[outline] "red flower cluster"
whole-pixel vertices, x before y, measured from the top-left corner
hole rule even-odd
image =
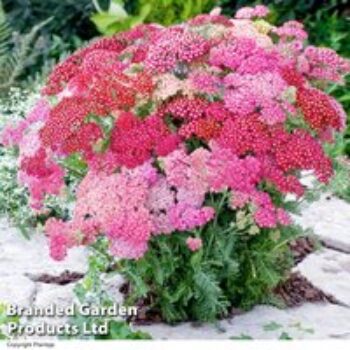
[[[190,138],[191,136],[195,136],[206,141],[208,141],[219,136],[221,128],[222,128],[220,123],[214,119],[208,118],[200,118],[202,119],[194,120],[186,124],[179,130],[179,134],[186,139]]]
[[[48,79],[47,83],[43,90],[43,94],[52,95],[57,94],[62,91],[70,80],[75,77],[81,72],[83,63],[86,56],[90,53],[96,50],[106,50],[111,51],[116,54],[120,53],[126,46],[128,44],[126,42],[115,37],[110,38],[104,38],[97,41],[92,44],[86,48],[80,50],[66,59],[66,60],[56,66],[53,71],[50,75]]]
[[[222,132],[219,138],[219,142],[222,146],[230,148],[237,154],[241,156],[251,153],[258,155],[268,153],[271,149],[271,139],[269,127],[260,120],[257,114],[252,114],[244,118],[233,118],[229,119],[224,122]]]
[[[205,112],[208,105],[207,101],[199,97],[195,98],[180,97],[175,99],[171,101],[165,106],[163,114],[170,114],[173,118],[188,121],[194,120],[200,118]]]
[[[91,153],[93,145],[102,135],[100,128],[94,123],[86,122],[86,117],[88,116],[90,109],[90,104],[85,99],[77,97],[79,98],[64,98],[52,109],[49,117],[44,126],[40,131],[40,135],[43,145],[56,152],[67,155],[77,152],[81,152],[84,154]]]
[[[117,162],[119,165],[123,165],[130,168],[140,165],[151,157],[153,152],[154,153],[160,156],[164,156],[176,149],[179,143],[180,139],[177,135],[171,133],[165,124],[158,116],[154,116],[142,121],[130,112],[124,112],[119,115],[111,138],[111,151],[115,153]]]
[[[291,134],[285,132],[275,133],[273,140],[274,151],[276,162],[282,171],[289,173],[292,171],[303,169],[309,169],[315,171],[320,181],[327,182],[333,172],[331,160],[325,156],[324,152],[320,143],[313,138],[310,134],[303,130],[297,130]]]
[[[319,131],[325,130],[330,127],[337,130],[340,130],[342,126],[341,119],[339,118],[339,114],[337,110],[334,106],[330,97],[321,91],[314,88],[299,88],[297,94],[297,102],[303,113],[305,119],[310,126],[314,129]]]

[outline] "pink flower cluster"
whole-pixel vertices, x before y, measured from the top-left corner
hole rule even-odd
[[[269,9],[266,7],[262,5],[258,5],[254,7],[244,7],[237,11],[235,18],[240,19],[250,19],[256,17],[264,17],[268,15],[269,13]]]
[[[50,221],[46,226],[48,235],[56,242],[69,242],[70,246],[92,242],[102,230],[111,242],[111,251],[122,258],[140,258],[147,249],[147,244],[152,235],[167,234],[176,231],[188,231],[204,225],[215,216],[214,208],[205,205],[205,196],[210,191],[219,193],[229,189],[236,195],[245,197],[247,201],[252,201],[256,207],[255,220],[262,227],[275,227],[279,224],[289,223],[287,213],[281,208],[276,207],[267,193],[259,191],[257,187],[263,176],[260,161],[254,157],[240,158],[228,149],[223,149],[213,143],[210,150],[199,148],[190,154],[180,149],[161,159],[164,173],[160,173],[148,162],[132,169],[123,168],[120,174],[90,171],[80,184],[77,193],[77,200],[72,221],[60,222],[54,219],[55,225]],[[61,238],[58,240],[57,225],[59,225]],[[58,249],[55,244],[55,251],[62,253],[63,249]],[[246,203],[241,203],[232,207],[241,206]]]
[[[323,150],[322,143],[329,140],[345,126],[345,114],[338,102],[319,88],[330,83],[341,83],[344,75],[350,71],[350,63],[330,49],[305,45],[307,34],[300,22],[290,21],[279,27],[272,26],[261,18],[269,14],[265,6],[239,9],[234,19],[226,18],[215,11],[211,14],[201,15],[186,23],[166,28],[156,25],[143,25],[112,37],[100,39],[70,56],[53,70],[43,90],[41,99],[27,118],[16,127],[10,127],[3,133],[2,142],[9,146],[17,145],[20,150],[20,181],[28,187],[34,208],[38,209],[43,205],[46,194],[58,195],[65,185],[64,178],[66,170],[61,164],[69,157],[78,155],[87,167],[87,175],[83,177],[77,189],[75,208],[71,220],[49,219],[45,228],[51,242],[51,251],[54,258],[62,260],[71,246],[91,243],[102,233],[109,239],[111,252],[121,257],[137,259],[145,254],[151,236],[176,232],[190,232],[186,245],[192,251],[198,250],[203,243],[198,236],[194,237],[191,231],[209,223],[218,214],[208,203],[209,194],[229,192],[229,211],[244,208],[262,230],[291,224],[289,216],[272,193],[303,195],[304,188],[300,181],[301,170],[312,170],[320,181],[327,182],[332,174],[332,163]]]

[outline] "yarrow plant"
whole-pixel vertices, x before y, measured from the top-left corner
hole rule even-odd
[[[19,147],[20,181],[30,191],[32,207],[41,211],[46,195],[60,195],[67,184],[66,174],[74,172],[81,181],[76,189],[76,202],[72,217],[65,221],[53,218],[47,221],[45,229],[50,242],[51,256],[62,261],[71,247],[94,244],[101,235],[109,241],[109,253],[122,259],[120,266],[134,285],[135,296],[153,295],[154,304],[169,321],[192,318],[212,319],[226,313],[230,305],[248,305],[261,300],[261,296],[280,281],[288,248],[286,244],[296,233],[288,212],[287,193],[301,198],[306,190],[300,181],[302,170],[312,171],[320,182],[327,183],[333,174],[332,163],[323,150],[323,144],[332,141],[335,134],[345,127],[345,114],[340,104],[324,92],[329,83],[342,83],[343,76],[350,70],[350,63],[330,49],[306,45],[307,34],[300,22],[290,21],[277,28],[261,18],[269,14],[265,6],[239,9],[234,19],[221,16],[217,9],[208,15],[200,15],[186,23],[165,28],[154,24],[140,26],[112,37],[99,39],[69,57],[54,69],[42,91],[42,96],[26,119],[16,126],[7,128],[2,137],[3,144]]]

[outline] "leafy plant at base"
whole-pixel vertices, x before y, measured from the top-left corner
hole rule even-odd
[[[295,227],[286,227],[272,234],[266,231],[255,234],[248,234],[251,229],[251,224],[243,222],[248,218],[243,214],[230,212],[224,203],[222,209],[215,223],[209,223],[199,234],[203,241],[202,249],[194,253],[186,249],[186,233],[180,232],[167,236],[154,237],[150,244],[150,249],[141,260],[121,260],[120,265],[120,271],[131,283],[131,292],[126,302],[132,305],[140,299],[145,298],[150,301],[150,308],[154,311],[158,311],[164,320],[171,323],[183,320],[191,320],[212,321],[228,314],[230,307],[239,307],[247,310],[257,303],[272,302],[273,298],[271,293],[273,289],[286,275],[292,264],[288,242],[302,234],[302,229]],[[240,221],[236,220],[240,215]]]
[[[107,242],[103,240],[99,240],[91,249],[89,257],[89,266],[88,271],[83,280],[77,284],[74,290],[79,304],[87,304],[93,306],[113,306],[113,296],[108,294],[105,290],[102,279],[102,275],[106,276],[106,272],[114,262],[106,253]],[[108,335],[93,335],[89,336],[79,335],[78,338],[82,339],[111,340],[126,340],[151,339],[150,335],[144,332],[133,330],[131,325],[124,320],[111,317],[99,316],[94,317],[90,316],[84,316],[80,314],[76,314],[68,319],[71,325],[75,325],[81,330],[84,322],[89,328],[93,324],[100,325],[108,321]]]

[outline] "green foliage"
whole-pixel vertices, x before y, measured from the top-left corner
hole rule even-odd
[[[272,321],[268,323],[263,326],[264,331],[275,331],[283,327],[281,324],[274,322],[276,321]]]
[[[97,0],[93,0],[97,13],[91,16],[91,19],[95,24],[97,28],[101,33],[109,35],[113,34],[117,32],[129,29],[134,26],[143,23],[159,23],[167,26],[176,23],[182,22],[201,13],[207,12],[217,3],[213,0],[189,0],[185,1],[179,0],[136,0],[132,1],[114,0],[110,0],[108,9],[103,10]]]
[[[69,214],[69,206],[70,202],[73,198],[72,190],[77,179],[71,170],[66,177],[66,181],[69,186],[66,196],[47,196],[45,202],[49,210],[44,213],[36,213],[30,209],[28,192],[18,181],[18,151],[17,147],[3,147],[0,143],[0,216],[5,215],[18,227],[25,238],[29,238],[35,227],[42,225],[51,216],[66,218]],[[14,126],[22,120],[37,100],[39,95],[38,91],[40,84],[36,83],[32,87],[31,91],[15,88],[10,88],[7,98],[2,101],[0,105],[0,135],[5,126]],[[71,164],[77,166],[72,159]]]
[[[0,341],[8,339],[8,337],[3,333],[2,328],[3,327],[7,325],[9,323],[19,323],[19,317],[10,317],[6,315],[6,305],[2,303],[0,303]]]
[[[99,239],[92,248],[89,258],[89,266],[88,271],[83,280],[77,284],[74,291],[79,303],[84,304],[104,306],[111,306],[113,303],[112,295],[110,295],[105,291],[102,276],[107,276],[106,272],[114,262],[112,258],[107,255],[108,245],[107,240]],[[93,324],[100,325],[108,321],[108,335],[94,335],[88,336],[80,335],[79,338],[84,339],[109,340],[128,340],[151,339],[149,334],[139,331],[134,331],[130,325],[125,320],[115,319],[111,317],[100,316],[96,317],[88,316],[84,316],[80,314],[76,314],[69,319],[70,324],[75,325],[81,330],[84,322],[89,328]]]
[[[0,94],[7,93],[9,88],[14,85],[17,80],[21,75],[28,65],[32,64],[33,60],[38,53],[35,46],[37,37],[39,30],[47,24],[51,19],[50,17],[44,21],[37,24],[27,33],[22,35],[12,35],[12,30],[10,25],[7,21],[0,0]]]
[[[286,332],[282,332],[278,339],[281,340],[293,340],[293,338]]]
[[[6,97],[9,88],[13,86],[20,86],[29,89],[35,81],[44,77],[52,70],[53,65],[67,53],[73,51],[82,45],[83,40],[89,39],[97,34],[93,24],[88,17],[93,7],[90,0],[85,0],[77,2],[73,0],[56,1],[52,0],[45,1],[37,0],[0,0],[0,91],[1,97]]]
[[[299,322],[291,323],[285,326],[272,320],[268,323],[263,325],[262,328],[265,332],[274,332],[278,340],[292,340],[293,338],[288,331],[292,331],[292,334],[299,333],[295,338],[299,339],[299,335],[300,333],[304,337],[305,334],[314,334],[314,329],[309,327],[305,327]],[[242,333],[238,336],[233,336],[228,339],[236,340],[251,340],[255,338],[247,334]]]
[[[243,333],[238,336],[233,336],[228,339],[235,340],[254,340],[252,339],[254,338],[249,335]]]
[[[28,195],[26,190],[22,187],[18,185],[17,178],[17,164],[15,150],[0,148],[0,189],[1,187],[0,196],[0,215],[6,215],[11,219],[20,230],[24,237],[29,238],[30,230],[34,225],[35,221],[35,218],[32,212],[28,207]]]
[[[329,184],[323,187],[324,189],[334,194],[338,197],[349,202],[350,202],[350,163],[348,157],[342,156],[346,148],[347,142],[341,135],[337,135],[334,143],[326,145],[325,150],[328,155],[333,161],[334,174]]]
[[[335,172],[335,174],[332,179],[330,183],[326,188],[332,193],[338,197],[350,203],[350,165],[349,160],[340,158],[333,161]]]
[[[100,340],[145,340],[152,339],[150,335],[144,332],[140,331],[133,331],[130,326],[126,322],[122,321],[110,321],[109,324],[109,333],[108,335],[96,336],[95,339]]]
[[[51,22],[40,32],[45,42],[52,36],[59,36],[64,41],[69,42],[74,38],[80,38],[84,40],[88,40],[97,34],[92,23],[90,22],[89,17],[93,9],[93,5],[91,0],[44,0],[2,0],[4,9],[7,14],[12,27],[19,32],[27,32],[34,26],[50,17],[53,17]]]
[[[213,321],[218,318],[227,315],[231,306],[248,309],[258,303],[272,302],[271,293],[274,287],[287,275],[292,263],[288,243],[303,232],[300,228],[291,226],[282,228],[269,235],[267,230],[260,230],[254,225],[249,210],[234,212],[228,209],[225,197],[212,199],[212,205],[217,207],[220,215],[201,231],[196,233],[203,241],[203,248],[195,252],[191,252],[186,245],[186,239],[189,233],[180,232],[169,235],[158,236],[151,239],[150,248],[142,259],[121,261],[119,270],[131,283],[131,292],[126,302],[132,305],[140,299],[145,298],[151,301],[150,307],[154,312],[159,312],[165,321],[171,323],[188,320]]]

